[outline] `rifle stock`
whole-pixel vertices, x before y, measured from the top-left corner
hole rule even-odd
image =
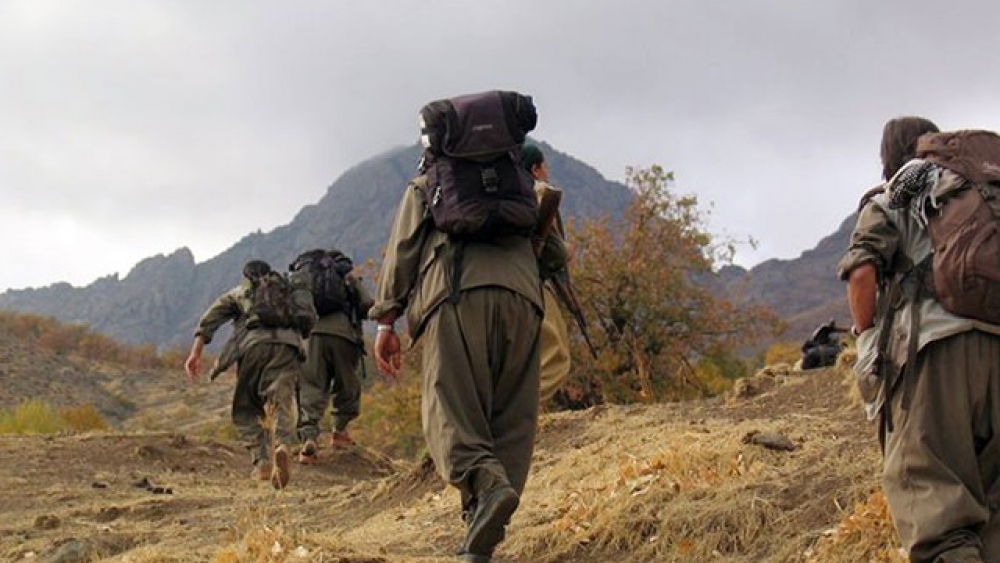
[[[243,325],[235,325],[229,337],[223,346],[209,374],[209,380],[213,381],[216,379],[237,361],[239,357],[240,346],[247,333],[247,328]]]
[[[543,247],[547,238],[555,227],[559,207],[562,197],[562,191],[550,185],[543,183],[538,183],[536,189],[538,193],[539,201],[539,213],[538,220],[535,231],[532,237],[532,245],[536,256],[540,256]]]

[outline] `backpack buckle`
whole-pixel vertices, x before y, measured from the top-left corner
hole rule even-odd
[[[996,197],[994,189],[992,185],[988,184],[982,184],[977,188],[981,196],[984,200],[988,202],[992,200]]]
[[[481,179],[487,193],[492,193],[498,191],[499,181],[499,176],[495,168],[491,166],[489,167],[485,167],[481,169]]]

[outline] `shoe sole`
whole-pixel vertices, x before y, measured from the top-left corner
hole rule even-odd
[[[506,526],[519,504],[519,496],[511,487],[504,487],[489,495],[481,504],[482,513],[475,516],[469,530],[462,556],[466,561],[489,561],[492,553],[497,544],[504,539]]]
[[[470,553],[464,553],[459,555],[460,560],[466,563],[490,563],[491,557],[489,556],[472,554]]]
[[[490,563],[490,560],[494,558],[484,555],[477,555],[474,553],[464,553],[460,555],[459,554],[458,559],[467,563]]]
[[[318,464],[319,460],[317,455],[311,455],[313,456],[308,455],[300,454],[297,459],[298,463],[302,465],[314,465]]]
[[[291,460],[289,452],[282,448],[276,450],[274,454],[275,459],[271,475],[271,483],[274,488],[280,490],[286,487],[290,479]]]

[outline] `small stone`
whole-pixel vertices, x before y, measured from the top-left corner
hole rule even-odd
[[[53,529],[58,528],[61,524],[60,519],[54,515],[39,515],[34,521],[33,526],[37,529]]]

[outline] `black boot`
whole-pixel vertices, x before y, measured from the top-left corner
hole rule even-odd
[[[478,498],[474,514],[465,540],[459,552],[460,559],[469,563],[489,563],[496,545],[503,540],[506,526],[519,504],[519,497],[515,490],[507,484],[495,489],[485,496]]]

